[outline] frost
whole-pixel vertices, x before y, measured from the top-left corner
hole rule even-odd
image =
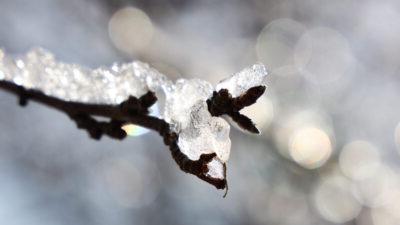
[[[178,143],[181,152],[188,156],[189,159],[194,160],[198,160],[202,154],[216,153],[217,157],[223,162],[226,162],[229,158],[231,143],[229,136],[230,126],[224,119],[217,117],[212,117],[208,111],[206,103],[203,101],[198,101],[190,110],[190,120],[188,126],[180,132]]]
[[[207,164],[208,170],[207,176],[217,179],[224,179],[225,177],[224,167],[223,162],[222,162],[219,160],[214,158],[214,159]]]
[[[97,104],[119,104],[130,96],[139,97],[150,91],[157,93],[164,93],[166,100],[162,117],[170,124],[174,132],[179,134],[178,144],[181,151],[191,160],[198,160],[202,154],[216,153],[216,157],[207,164],[209,170],[207,176],[218,179],[224,179],[224,164],[229,158],[231,143],[229,136],[230,127],[224,118],[214,117],[209,112],[206,101],[211,97],[214,90],[227,89],[233,97],[237,97],[252,87],[266,84],[267,71],[263,64],[256,64],[243,70],[220,82],[215,88],[208,82],[197,79],[187,80],[183,79],[173,82],[147,64],[139,61],[121,64],[114,64],[109,67],[102,67],[95,69],[91,69],[74,64],[69,64],[56,61],[54,56],[45,50],[38,48],[30,51],[24,56],[16,58],[9,57],[0,48],[0,79],[20,85],[28,89],[33,89],[41,91],[48,95],[69,101]]]
[[[176,125],[177,131],[184,129],[189,125],[190,118],[188,113],[193,105],[200,100],[205,102],[211,95],[213,91],[213,87],[210,83],[197,79],[193,79],[191,80],[179,79],[170,91],[166,92],[166,104],[165,108],[164,117],[166,120],[168,122]]]
[[[266,86],[267,77],[268,73],[264,65],[260,64],[256,64],[252,66],[244,69],[238,73],[235,74],[228,78],[223,80],[216,86],[216,90],[227,89],[233,97],[238,97],[250,88],[261,85]]]
[[[22,57],[13,59],[8,57],[3,57],[0,63],[0,71],[4,74],[3,79],[10,81],[29,89],[35,89],[43,91],[45,94],[60,98],[69,101],[74,101],[87,103],[118,104],[125,100],[130,96],[140,97],[149,90],[153,90],[162,80],[166,80],[165,76],[150,68],[147,64],[139,62],[134,62],[126,64],[115,64],[110,67],[101,67],[93,70],[77,65],[57,62],[52,54],[40,48],[35,48]]]

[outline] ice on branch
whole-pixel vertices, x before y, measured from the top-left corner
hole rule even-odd
[[[163,75],[152,69],[146,64],[139,62],[135,62],[127,64],[115,64],[110,67],[103,67],[92,70],[88,68],[73,64],[69,64],[57,62],[52,54],[42,49],[39,48],[29,51],[25,56],[15,58],[5,57],[3,53],[0,62],[0,71],[4,74],[3,79],[11,81],[28,89],[33,89],[42,91],[47,95],[53,96],[64,100],[88,103],[113,104],[118,104],[125,100],[130,96],[140,97],[148,91],[155,88],[161,80],[165,80]]]
[[[227,89],[234,98],[239,96],[249,89],[256,86],[266,86],[267,78],[267,72],[265,66],[261,64],[256,64],[252,66],[247,68],[237,73],[226,79],[221,81],[216,87],[216,90]]]
[[[210,97],[213,91],[213,88],[211,84],[205,81],[197,79],[188,80],[184,79],[178,79],[175,84],[170,90],[165,92],[166,96],[166,101],[164,113],[164,117],[168,123],[175,125],[174,129],[177,131],[181,130],[186,129],[190,122],[191,118],[190,113],[193,106],[200,100],[204,102]]]
[[[190,121],[188,126],[181,130],[178,144],[182,152],[192,160],[198,160],[202,154],[207,154],[216,153],[217,157],[223,162],[227,161],[229,157],[231,144],[229,137],[230,126],[224,119],[217,117],[212,117],[207,109],[207,105],[204,101],[200,100],[189,110]],[[192,150],[196,148],[196,152]]]
[[[181,79],[175,82],[168,80],[166,76],[153,69],[146,64],[138,61],[93,69],[86,68],[79,65],[58,62],[52,54],[42,49],[38,48],[30,51],[25,56],[13,58],[6,55],[0,49],[0,80],[11,82],[28,90],[38,90],[49,96],[55,97],[66,101],[97,104],[117,105],[133,96],[138,98],[150,91],[157,93],[164,93],[166,101],[162,116],[170,125],[173,132],[178,133],[178,144],[180,151],[192,160],[199,160],[201,155],[215,153],[216,157],[207,163],[208,171],[206,175],[215,179],[225,179],[225,164],[229,158],[231,143],[229,136],[230,126],[223,118],[212,116],[207,105],[207,101],[212,96],[214,91],[218,91],[226,88],[233,97],[241,96],[249,89],[256,86],[265,86],[267,74],[265,67],[260,64],[254,65],[220,82],[215,88],[206,81],[195,79]]]
[[[215,158],[207,165],[209,170],[206,175],[215,179],[221,179],[221,180],[225,179],[225,174],[224,163],[222,162],[218,159]]]

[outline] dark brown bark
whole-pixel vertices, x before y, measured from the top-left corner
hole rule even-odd
[[[172,156],[182,171],[192,174],[209,183],[218,189],[227,189],[227,183],[226,179],[222,180],[212,178],[206,175],[208,171],[207,164],[217,155],[213,154],[203,154],[198,161],[191,160],[184,154],[180,150],[178,146],[178,135],[170,130],[170,126],[165,120],[148,115],[149,108],[158,100],[153,92],[149,92],[140,98],[130,97],[125,101],[118,105],[95,104],[67,101],[54,97],[46,95],[38,90],[26,89],[11,82],[5,81],[0,81],[0,88],[15,94],[19,97],[19,105],[26,106],[30,100],[49,106],[67,114],[70,118],[76,122],[78,128],[86,130],[92,138],[98,140],[104,135],[108,136],[115,139],[124,139],[127,135],[121,128],[122,125],[130,123],[138,125],[158,132],[164,138],[164,143],[168,146]],[[261,86],[249,89],[245,94],[233,99],[226,89],[214,92],[212,97],[207,102],[210,113],[214,116],[228,115],[243,128],[254,133],[258,133],[257,129],[250,119],[239,113],[241,109],[254,103],[265,91],[265,87]],[[108,118],[108,122],[99,121],[94,118],[96,116]],[[224,165],[224,171],[226,174],[226,166]]]

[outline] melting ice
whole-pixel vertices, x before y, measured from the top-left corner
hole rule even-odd
[[[69,64],[56,61],[54,56],[49,52],[40,48],[29,51],[25,56],[14,58],[5,55],[4,51],[0,50],[0,80],[10,81],[29,89],[39,90],[49,95],[68,101],[74,101],[87,103],[118,104],[125,100],[130,96],[140,97],[148,91],[165,92],[166,102],[163,117],[179,135],[178,145],[183,153],[192,160],[197,160],[202,154],[213,153],[217,155],[208,165],[209,171],[207,175],[217,179],[224,179],[223,165],[229,159],[231,144],[229,136],[230,126],[223,118],[211,116],[207,108],[206,100],[211,97],[214,87],[206,81],[195,79],[180,79],[174,83],[165,76],[149,66],[148,64],[137,61],[123,64],[115,64],[109,67],[101,67],[94,70],[74,64]],[[231,76],[217,84],[215,90],[226,89],[235,97],[239,96],[252,87],[266,84],[267,72],[263,64],[256,64]]]

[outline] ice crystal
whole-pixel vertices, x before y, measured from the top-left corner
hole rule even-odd
[[[202,154],[216,153],[216,157],[207,165],[209,170],[208,176],[218,179],[224,179],[224,172],[223,165],[229,158],[231,143],[229,136],[230,126],[225,120],[219,117],[213,117],[208,110],[206,100],[210,98],[214,90],[213,86],[208,82],[197,79],[180,79],[174,83],[165,76],[145,63],[137,61],[123,64],[114,64],[109,67],[101,67],[94,70],[74,64],[68,64],[56,61],[52,54],[40,48],[29,51],[25,56],[14,58],[7,56],[0,48],[0,79],[20,85],[27,89],[33,89],[41,91],[48,95],[69,101],[98,104],[119,104],[130,96],[140,97],[149,91],[157,93],[163,92],[167,98],[162,116],[179,135],[178,144],[180,149],[189,159],[198,160]],[[253,86],[265,85],[267,73],[265,67],[260,64],[256,64],[222,81],[216,86],[215,90],[226,89],[235,97],[239,96]]]
[[[170,91],[166,93],[166,104],[165,109],[164,116],[167,122],[171,123],[176,125],[178,131],[184,129],[188,126],[190,121],[190,117],[188,113],[193,105],[199,100],[206,101],[211,95],[213,91],[212,85],[208,82],[197,79],[188,80],[184,79],[179,79]]]
[[[216,179],[223,179],[225,178],[223,162],[222,162],[219,160],[214,158],[207,166],[209,170],[207,174],[207,176],[209,176]]]
[[[192,160],[198,160],[202,154],[216,153],[217,157],[223,162],[227,161],[229,157],[231,144],[229,137],[230,126],[224,119],[217,117],[212,117],[207,109],[207,105],[204,101],[200,100],[190,109],[189,118],[190,118],[189,125],[180,132],[178,143],[180,150]]]
[[[252,66],[244,69],[238,73],[235,74],[228,78],[223,80],[216,86],[216,90],[227,89],[232,96],[235,97],[239,96],[249,89],[249,88],[262,85],[266,87],[266,79],[268,74],[264,65],[260,64],[256,64]]]
[[[29,89],[35,89],[43,91],[45,94],[60,98],[69,101],[75,101],[87,103],[118,104],[125,100],[130,96],[139,97],[146,93],[149,89],[153,89],[155,80],[164,78],[164,76],[149,68],[147,64],[136,62],[125,64],[115,64],[110,67],[101,67],[93,70],[77,65],[57,62],[52,54],[42,49],[38,48],[30,51],[25,56],[13,59],[4,56],[0,64],[0,69],[5,75],[4,79],[15,83]],[[144,81],[150,77],[154,78],[147,81]]]

